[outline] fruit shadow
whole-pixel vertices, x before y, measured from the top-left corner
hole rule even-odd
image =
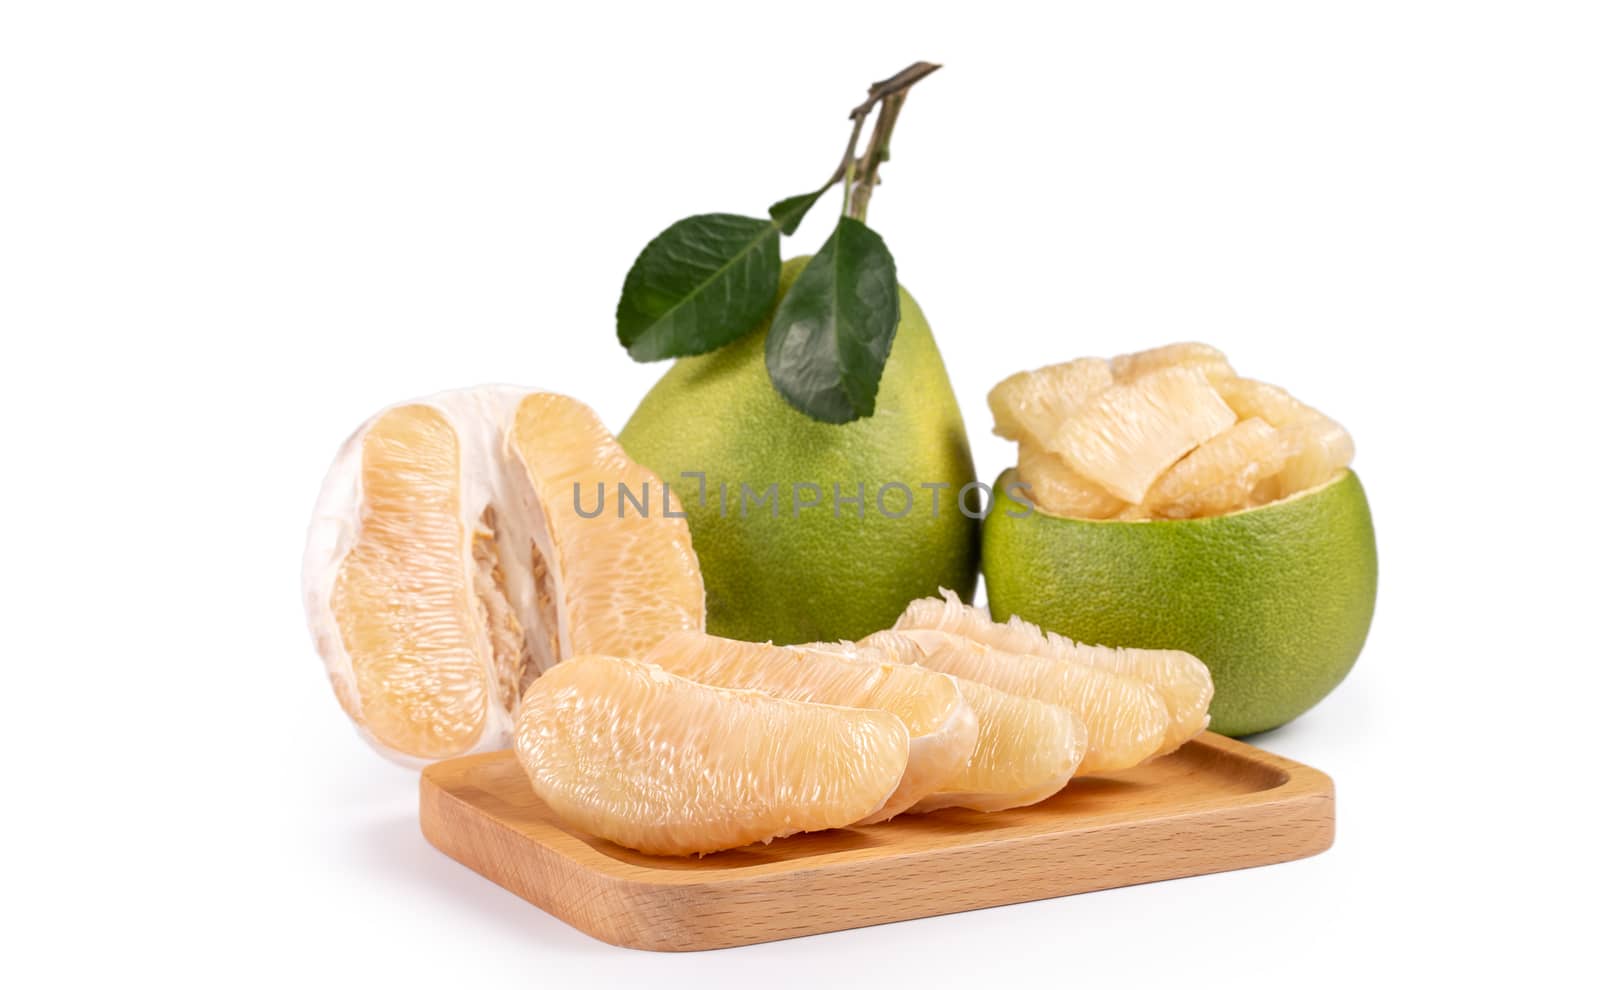
[[[556,950],[598,956],[605,954],[609,948],[455,861],[429,844],[422,834],[414,813],[410,815],[376,820],[352,830],[349,840],[349,859],[390,882],[416,891],[414,903],[429,905],[429,910],[455,910],[478,930],[499,932],[529,947],[530,955]]]

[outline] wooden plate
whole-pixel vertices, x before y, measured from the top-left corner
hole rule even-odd
[[[646,856],[567,828],[535,795],[509,750],[451,760],[426,767],[421,778],[421,825],[427,840],[448,855],[586,933],[619,946],[672,951],[721,948],[1286,861],[1319,853],[1331,845],[1334,831],[1334,786],[1325,773],[1209,732],[1178,751],[1145,767],[1112,775],[1074,779],[1063,793],[1031,808],[988,814],[955,810],[900,818],[883,825],[795,836],[697,859]]]

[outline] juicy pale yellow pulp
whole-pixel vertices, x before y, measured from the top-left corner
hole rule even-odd
[[[1168,730],[1158,753],[1171,752],[1206,728],[1214,689],[1209,669],[1198,658],[1181,650],[1120,648],[1082,644],[1014,616],[1003,623],[994,622],[986,608],[968,606],[947,590],[940,598],[925,598],[911,602],[895,625],[895,630],[934,630],[956,635],[1011,653],[1054,657],[1066,662],[1084,664],[1133,678],[1152,687],[1161,697],[1169,718]]]
[[[1065,707],[1084,723],[1088,733],[1088,747],[1080,770],[1087,773],[1127,769],[1158,753],[1170,722],[1163,702],[1153,689],[1137,680],[1103,670],[1050,657],[1010,653],[956,635],[934,630],[909,630],[873,634],[862,641],[864,647],[890,649],[908,640],[920,651],[915,663],[1010,693]]]
[[[1050,515],[1081,519],[1145,520],[1210,517],[1274,502],[1329,482],[1348,466],[1355,452],[1349,435],[1339,424],[1272,385],[1238,376],[1222,352],[1200,343],[1178,343],[1105,360],[1088,357],[1012,375],[995,386],[988,395],[997,433],[1018,442],[1017,478],[1026,500]]]
[[[978,727],[976,745],[965,766],[910,808],[917,813],[955,807],[991,813],[1038,803],[1060,791],[1080,767],[1088,747],[1088,734],[1083,722],[1067,708],[1002,691],[977,682],[955,677],[955,684],[975,714]],[[907,665],[923,654],[920,647],[908,638],[890,631],[874,635],[874,646],[859,648],[862,655],[879,655]]]
[[[536,680],[523,701],[515,735],[515,751],[537,794],[566,821],[594,835],[646,853],[669,855],[703,854],[802,832],[847,826],[875,814],[898,788],[909,757],[910,737],[899,718],[880,710],[818,705],[704,685],[635,660],[589,656],[567,660]]]
[[[355,698],[341,691],[339,702],[384,745],[425,759],[451,755],[473,745],[482,731],[491,694],[515,693],[515,682],[490,684],[496,669],[483,661],[489,649],[485,626],[472,598],[458,479],[460,451],[454,432],[441,412],[426,406],[401,406],[380,416],[361,441],[361,475],[366,507],[360,536],[338,570],[332,604],[353,669]]]
[[[549,554],[557,560],[562,579],[569,653],[600,653],[637,657],[670,631],[704,629],[704,591],[687,524],[667,513],[667,490],[652,472],[631,460],[590,409],[572,399],[552,393],[534,393],[521,401],[509,443],[523,466],[554,538]],[[645,505],[644,511],[620,495],[623,488]],[[602,512],[592,520],[579,513],[580,504],[587,512],[600,505]],[[670,511],[682,512],[675,499]],[[607,499],[597,498],[603,484]]]
[[[850,656],[824,646],[784,647],[738,641],[684,631],[664,638],[642,658],[691,680],[720,687],[755,690],[796,701],[887,711],[902,720],[910,735],[910,750],[906,772],[897,791],[866,823],[885,820],[905,810],[941,786],[968,762],[978,737],[978,722],[951,677],[928,670],[897,664],[872,656]]]

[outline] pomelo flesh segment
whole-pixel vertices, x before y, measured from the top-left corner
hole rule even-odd
[[[700,684],[637,660],[586,655],[566,661],[536,679],[524,698],[515,733],[515,752],[537,795],[568,823],[589,833],[641,852],[662,855],[706,854],[801,832],[849,826],[876,813],[898,788],[909,754],[909,734],[901,719],[885,711],[811,704]]]
[[[1333,479],[1349,465],[1354,456],[1353,438],[1341,425],[1325,416],[1318,420],[1289,426],[1280,431],[1286,450],[1286,459],[1283,469],[1276,477],[1277,485],[1267,493],[1274,499],[1319,486]]]
[[[893,628],[898,631],[933,630],[954,634],[1007,652],[1055,657],[1068,662],[1080,663],[1134,678],[1154,688],[1166,706],[1170,724],[1157,755],[1171,752],[1207,728],[1214,690],[1212,676],[1202,660],[1182,650],[1121,648],[1083,644],[1015,616],[1002,623],[994,621],[986,608],[967,605],[952,593],[941,589],[941,598],[924,598],[911,602]]]
[[[1294,398],[1287,390],[1275,385],[1247,378],[1235,378],[1217,383],[1217,392],[1239,418],[1259,418],[1278,428],[1323,418],[1318,411]]]
[[[873,634],[861,642],[866,648],[893,649],[909,639],[921,653],[912,657],[917,664],[1014,694],[1065,707],[1086,724],[1089,745],[1080,768],[1083,773],[1128,769],[1159,753],[1170,722],[1164,702],[1154,689],[1134,678],[1053,657],[1008,652],[944,631],[914,629]]]
[[[917,802],[910,811],[917,813],[955,807],[986,813],[1035,804],[1060,791],[1077,771],[1088,748],[1088,732],[1082,721],[1068,708],[1005,692],[975,681],[953,676],[952,680],[975,714],[978,727],[976,746],[968,762],[936,790]],[[882,658],[918,670],[916,661],[924,655],[921,647],[909,638],[888,630],[874,635],[872,647],[850,643],[816,645],[853,655]]]
[[[881,809],[863,821],[863,825],[886,820],[911,807],[967,765],[977,741],[979,723],[951,677],[925,669],[897,664],[871,653],[848,655],[826,645],[786,647],[739,641],[685,631],[668,635],[640,658],[693,681],[720,687],[753,690],[796,701],[881,710],[895,714],[906,726],[911,740],[907,766],[899,787]]]
[[[1087,731],[1083,723],[1067,708],[1003,692],[976,682],[956,678],[959,689],[976,714],[978,729],[975,748],[969,761],[938,788],[915,803],[910,810],[919,814],[952,807],[984,812],[992,812],[1027,806],[1047,799],[1062,790],[1077,771],[1087,749]]]
[[[1175,366],[1185,366],[1197,368],[1214,384],[1235,377],[1235,373],[1224,354],[1216,348],[1197,342],[1183,342],[1118,356],[1111,361],[1111,369],[1117,382],[1125,384],[1152,372]]]
[[[1064,459],[1075,471],[1127,503],[1140,503],[1158,477],[1188,452],[1233,425],[1237,417],[1198,368],[1177,365],[1155,371],[1124,385],[1113,385],[1063,421],[1044,445]]]
[[[1320,485],[1330,480],[1350,464],[1354,456],[1353,439],[1341,425],[1314,408],[1301,402],[1280,387],[1251,379],[1238,378],[1219,384],[1218,392],[1240,418],[1260,418],[1279,430],[1285,453],[1285,463],[1277,477],[1267,479],[1259,488],[1258,499],[1270,501]]]
[[[1012,375],[994,387],[987,398],[995,423],[995,433],[1008,439],[1038,443],[1047,441],[1060,422],[1114,383],[1110,363],[1098,358],[1083,358]]]
[[[1112,518],[1128,505],[1077,472],[1062,459],[1028,440],[1019,442],[1017,470],[1021,480],[1029,486],[1025,491],[1027,498],[1039,508],[1051,514],[1093,519]]]
[[[1284,436],[1264,420],[1253,417],[1241,421],[1192,451],[1161,476],[1149,491],[1141,508],[1142,514],[1159,518],[1178,519],[1220,514],[1247,504],[1258,485],[1284,470],[1288,455]]]
[[[382,746],[427,759],[453,755],[476,744],[488,718],[490,641],[470,592],[469,538],[461,517],[460,441],[443,412],[423,404],[393,408],[379,416],[360,439],[360,480],[365,509],[360,535],[339,564],[330,603],[354,677],[349,685],[335,675],[334,684],[341,704]]]
[[[538,555],[557,562],[558,592],[565,652],[638,656],[671,631],[705,629],[704,587],[686,520],[665,511],[665,490],[656,474],[629,458],[590,407],[556,393],[533,393],[519,403],[507,445],[524,470],[534,497],[532,507],[541,512],[550,536]],[[604,511],[592,519],[578,512],[584,498],[595,499]],[[648,503],[642,512],[622,500],[622,488]],[[607,494],[604,501],[598,500],[602,483]],[[673,512],[683,511],[674,499]]]

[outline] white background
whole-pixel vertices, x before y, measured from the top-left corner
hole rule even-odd
[[[453,986],[897,984],[1033,978],[1035,985],[1333,985],[1408,976],[1578,981],[1593,933],[1596,644],[1597,344],[1600,321],[1600,28],[1592,6],[1525,3],[963,5],[655,4],[627,10],[516,3],[54,3],[0,6],[0,294],[5,712],[4,895],[12,914],[4,963],[36,977]],[[990,384],[1021,367],[1191,338],[1222,346],[1244,373],[1283,383],[1351,428],[1378,525],[1383,579],[1367,653],[1333,697],[1261,744],[1330,772],[1339,788],[1337,845],[1310,861],[722,952],[672,956],[617,950],[577,933],[434,852],[415,828],[415,777],[366,751],[335,706],[299,614],[299,542],[322,472],[345,433],[382,404],[491,379],[555,387],[580,396],[617,429],[663,367],[633,365],[612,338],[611,308],[632,256],[660,227],[692,211],[754,211],[827,175],[865,84],[921,57],[947,65],[911,96],[872,213],[943,346],[985,479],[1009,463],[982,404]],[[812,249],[828,224],[813,222],[791,248]]]

